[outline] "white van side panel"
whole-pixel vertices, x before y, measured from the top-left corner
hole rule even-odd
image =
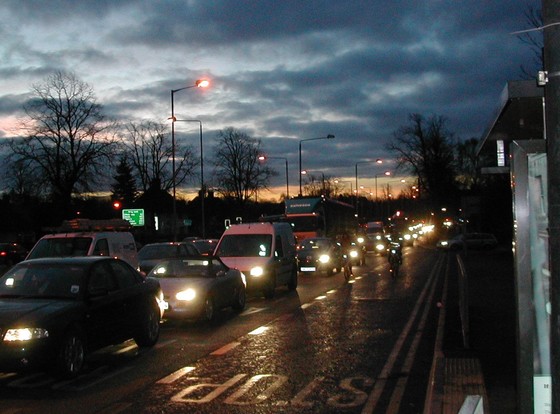
[[[84,253],[89,256],[96,254],[95,253],[97,244],[101,241],[106,240],[110,256],[119,258],[127,262],[136,269],[138,268],[138,261],[136,245],[133,235],[128,232],[80,232],[76,233],[63,233],[51,234],[43,236],[37,243],[44,240],[53,239],[84,238],[91,238],[92,242],[91,242],[87,252]],[[28,256],[29,257],[35,248],[35,245],[31,250]]]

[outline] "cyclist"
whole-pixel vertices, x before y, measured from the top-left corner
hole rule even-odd
[[[339,239],[339,242],[342,248],[343,254],[345,259],[344,266],[344,276],[346,280],[349,280],[352,275],[353,277],[352,262],[350,255],[350,251],[352,247],[352,239],[348,233],[343,233]]]
[[[391,273],[393,277],[398,276],[399,271],[399,267],[402,263],[402,239],[400,238],[398,233],[392,233],[390,236],[390,242],[388,248],[387,255]]]

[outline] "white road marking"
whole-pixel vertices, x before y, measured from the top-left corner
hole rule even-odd
[[[156,383],[161,384],[170,384],[172,383],[178,379],[189,373],[195,369],[195,367],[184,367],[167,376],[157,381]]]
[[[211,355],[218,356],[223,355],[240,345],[240,342],[232,342],[228,344],[227,344],[216,350],[209,354]]]

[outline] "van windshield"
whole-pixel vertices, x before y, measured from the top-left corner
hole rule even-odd
[[[39,241],[29,254],[29,259],[51,257],[87,256],[92,241],[92,237],[69,237],[67,238],[59,238],[43,239]]]
[[[215,253],[215,255],[223,257],[268,257],[271,255],[272,235],[268,234],[232,234],[223,237]]]

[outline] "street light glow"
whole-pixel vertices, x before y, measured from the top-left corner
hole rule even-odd
[[[198,87],[205,88],[209,86],[210,84],[210,82],[208,80],[204,79],[200,80],[197,80],[196,82],[196,86]]]

